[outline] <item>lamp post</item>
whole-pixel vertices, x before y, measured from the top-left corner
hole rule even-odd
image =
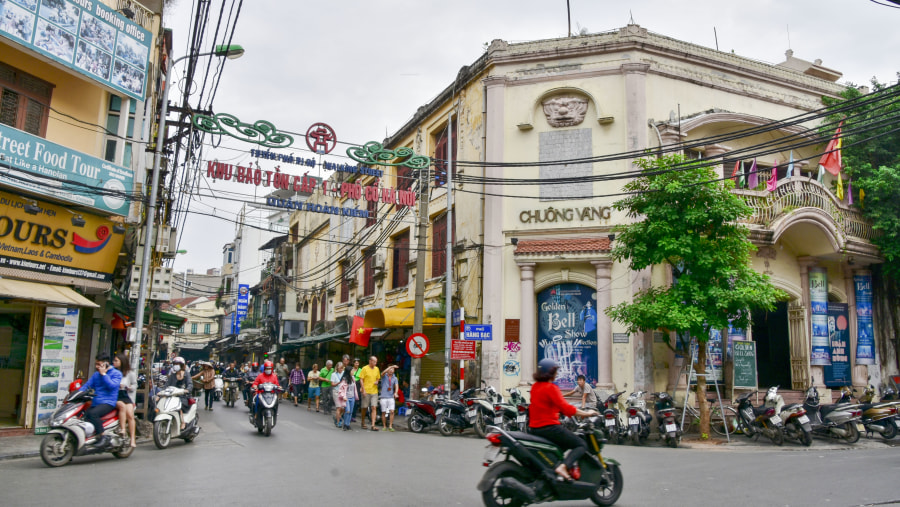
[[[145,222],[144,241],[144,246],[139,285],[139,289],[134,328],[136,330],[135,343],[132,348],[131,365],[136,372],[140,362],[140,351],[142,339],[147,282],[150,270],[151,248],[156,210],[161,153],[165,141],[166,123],[169,91],[171,87],[170,78],[171,68],[177,63],[185,58],[207,56],[225,57],[231,59],[236,59],[243,55],[244,49],[238,45],[217,45],[214,51],[184,56],[176,59],[167,65],[165,71],[165,87],[160,111],[160,115],[151,181],[150,194]]]

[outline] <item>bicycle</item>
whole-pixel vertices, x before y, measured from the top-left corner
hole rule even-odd
[[[739,420],[737,411],[731,406],[724,406],[724,414],[716,399],[708,399],[710,406],[710,427],[712,431],[721,436],[726,436],[725,428],[727,423],[728,434],[734,434],[738,432]],[[682,428],[683,433],[687,433],[695,427],[699,428],[700,416],[700,410],[692,405],[685,405],[678,408],[679,411],[676,416],[676,421],[681,421],[682,415],[680,411],[685,409],[684,424]]]

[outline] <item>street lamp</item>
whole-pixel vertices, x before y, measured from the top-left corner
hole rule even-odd
[[[213,52],[198,53],[177,58],[166,66],[165,73],[165,87],[163,93],[154,159],[151,181],[150,195],[145,222],[144,241],[144,248],[140,274],[139,289],[134,328],[136,330],[135,343],[132,349],[131,366],[133,370],[137,371],[140,361],[140,350],[144,320],[144,311],[146,303],[146,294],[147,282],[150,270],[150,258],[157,198],[161,153],[165,140],[166,122],[169,92],[171,87],[170,76],[171,68],[180,61],[188,57],[198,58],[202,56],[212,56],[236,59],[243,55],[244,49],[238,45],[217,45]]]

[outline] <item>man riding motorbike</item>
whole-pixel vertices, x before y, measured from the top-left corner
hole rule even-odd
[[[249,406],[250,396],[250,388],[251,384],[256,378],[259,374],[259,367],[258,363],[254,362],[251,366],[250,370],[246,372],[242,375],[244,382],[242,393],[245,404]]]
[[[95,357],[95,365],[96,371],[90,378],[78,391],[93,389],[95,394],[90,407],[86,410],[84,418],[93,426],[98,447],[106,447],[109,442],[109,437],[103,434],[103,427],[101,418],[108,413],[116,409],[116,405],[118,398],[119,387],[122,379],[121,373],[110,365],[110,358],[108,354],[102,353]]]
[[[263,367],[263,373],[260,373],[253,382],[251,386],[251,392],[255,392],[256,386],[263,383],[272,383],[278,386],[280,386],[278,377],[274,374],[274,364],[269,360],[265,360]],[[251,413],[255,414],[256,408],[256,403],[252,403],[250,407]]]
[[[564,460],[556,469],[557,475],[566,480],[571,480],[570,471],[587,450],[584,441],[560,423],[560,413],[570,417],[574,415],[581,417],[589,417],[599,415],[595,410],[581,410],[565,401],[559,388],[553,382],[557,374],[558,366],[554,359],[544,358],[538,364],[537,372],[532,375],[535,381],[531,391],[531,403],[529,407],[529,426],[532,434],[542,437],[569,451]]]
[[[240,377],[241,373],[236,367],[234,360],[228,366],[221,374],[223,378],[231,378]]]

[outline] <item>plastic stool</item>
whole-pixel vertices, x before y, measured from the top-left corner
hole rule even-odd
[[[398,415],[402,416],[406,416],[408,411],[407,407],[403,406],[398,409]]]

